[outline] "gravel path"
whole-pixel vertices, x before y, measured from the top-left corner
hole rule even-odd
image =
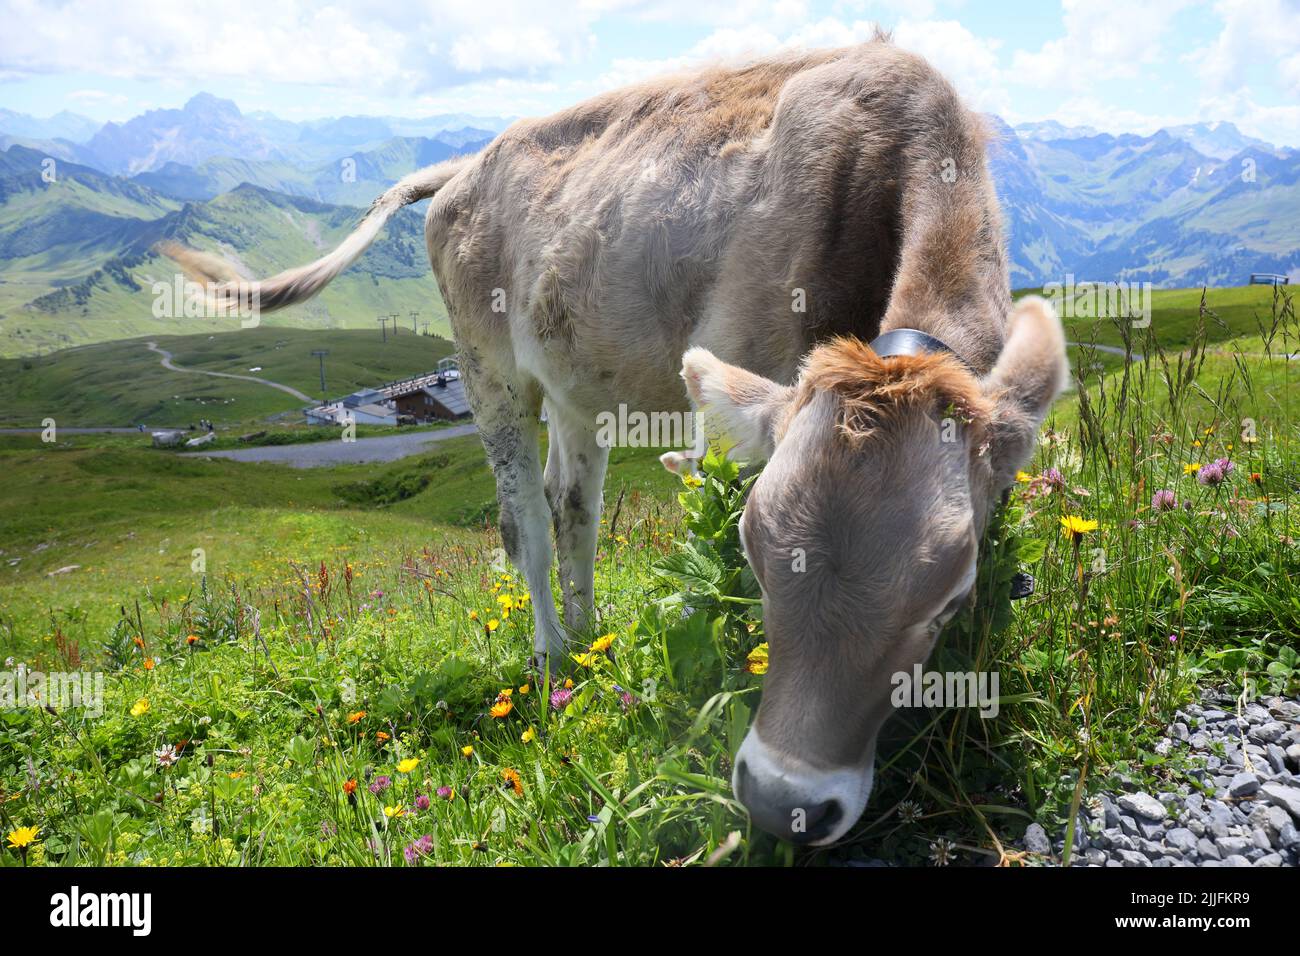
[[[181,453],[183,457],[220,458],[246,462],[266,462],[283,464],[299,468],[392,461],[423,452],[428,446],[446,440],[476,433],[476,426],[471,423],[451,426],[434,431],[412,432],[358,439],[352,442],[338,440],[221,451]]]
[[[289,386],[266,379],[253,376],[196,369],[181,367],[174,364],[172,353],[159,347],[155,341],[148,341],[145,347],[161,356],[161,363],[163,367],[175,372],[189,374],[200,374],[216,377],[236,379],[254,382],[283,391],[308,405],[319,404],[317,400]]]
[[[1183,778],[1154,793],[1138,791],[1104,794],[1087,807],[1077,824],[1072,865],[1095,867],[1246,866],[1267,867],[1300,866],[1300,701],[1267,696],[1244,705],[1238,718],[1236,700],[1230,695],[1207,691],[1201,703],[1181,709],[1154,750],[1162,756],[1181,752],[1192,765]],[[1051,840],[1041,825],[1033,823],[1026,832],[1023,848],[1059,861],[1064,833]]]

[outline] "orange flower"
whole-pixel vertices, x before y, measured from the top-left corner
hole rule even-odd
[[[347,721],[350,724],[356,724],[366,716],[366,712],[363,710],[348,714]]]
[[[506,768],[502,773],[503,778],[512,788],[517,796],[523,796],[523,788],[521,778],[518,772],[512,768]]]
[[[356,779],[349,779],[343,784],[342,788],[344,793],[349,796],[354,795],[357,788],[357,783]]]
[[[143,639],[139,636],[134,636],[132,639],[134,644],[138,647],[143,649],[145,645]]]
[[[381,743],[386,741],[390,739],[390,735],[387,733],[379,730],[376,734],[376,740]]]
[[[496,699],[489,712],[491,717],[500,719],[505,717],[513,710],[513,704],[508,694],[499,694]]]
[[[156,666],[153,658],[146,658],[143,664],[144,669],[148,671],[153,670]]]
[[[191,646],[197,643],[199,639],[196,635],[191,634],[186,637],[186,643]]]

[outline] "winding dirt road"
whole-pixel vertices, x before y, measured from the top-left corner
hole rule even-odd
[[[292,396],[308,405],[319,404],[317,400],[289,386],[266,379],[253,376],[181,367],[174,363],[172,353],[159,347],[155,341],[148,341],[145,347],[161,356],[161,363],[164,368],[175,372],[189,374],[199,374],[211,376],[249,381],[277,389]]]

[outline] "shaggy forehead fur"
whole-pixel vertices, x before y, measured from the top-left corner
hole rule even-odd
[[[955,415],[981,435],[991,418],[992,406],[975,377],[953,356],[939,353],[881,358],[868,345],[856,339],[843,336],[813,350],[804,361],[791,416],[822,392],[832,393],[839,401],[836,435],[856,446],[905,412],[918,410]]]

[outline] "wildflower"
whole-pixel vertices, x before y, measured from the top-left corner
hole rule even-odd
[[[1200,463],[1187,463],[1183,465],[1183,475],[1196,474],[1202,467]]]
[[[179,756],[174,746],[169,744],[163,746],[154,752],[154,755],[161,767],[166,768],[175,764]]]
[[[930,860],[937,866],[947,866],[955,857],[956,845],[941,837],[930,844]]]
[[[191,634],[187,636],[186,641],[187,645],[193,646],[198,643],[199,639],[197,635]]]
[[[10,847],[22,850],[24,850],[37,841],[37,836],[39,831],[39,827],[19,827],[9,833],[7,837]]]
[[[624,689],[618,688],[621,707],[625,713],[638,704],[639,700],[634,694]]]
[[[479,620],[479,616],[477,611],[471,610],[469,613],[469,619],[475,621]]]
[[[521,736],[521,742],[525,743],[529,743],[535,740],[537,735],[535,729],[531,726],[525,730]]]
[[[243,779],[247,774],[243,771],[233,771],[228,774],[228,779],[236,780]]]
[[[350,798],[354,796],[357,788],[357,781],[355,778],[351,778],[343,783],[342,788],[343,792]]]
[[[1172,633],[1167,637],[1171,645],[1175,645],[1178,640],[1178,636],[1176,633]]]
[[[1071,515],[1061,517],[1060,522],[1063,529],[1073,541],[1081,540],[1083,535],[1096,530],[1099,526],[1098,521],[1090,519],[1085,519],[1079,516]]]
[[[590,667],[594,665],[601,655],[593,651],[590,651],[585,653],[572,655],[573,660],[581,666],[586,667]]]
[[[364,719],[367,713],[366,711],[362,710],[349,714],[346,721],[350,724],[355,724]]]
[[[518,688],[520,695],[527,695],[530,691],[532,685],[526,683]]]
[[[474,753],[474,749],[472,745],[467,745],[461,748],[461,753],[464,758],[470,758]]]
[[[403,851],[404,859],[408,865],[412,865],[416,862],[417,856],[417,852],[414,845],[408,845]]]
[[[142,649],[145,647],[145,643],[141,637],[137,635],[132,638],[133,643],[139,648]]]
[[[1016,472],[1015,480],[1017,483],[1028,484],[1033,480],[1033,476],[1022,470]]]
[[[507,612],[513,608],[513,596],[506,594],[497,596],[496,600],[502,607],[505,612]]]
[[[558,688],[552,692],[550,699],[551,706],[555,710],[563,710],[570,702],[573,696],[572,690],[567,688]]]
[[[748,672],[757,676],[761,676],[767,672],[769,664],[769,647],[767,642],[763,642],[751,650],[746,658],[746,664],[744,669]]]
[[[566,678],[563,686],[566,689],[572,690],[574,688],[574,684],[571,678]]]
[[[1177,506],[1177,501],[1174,492],[1163,489],[1155,492],[1151,500],[1151,507],[1153,511],[1160,512],[1174,510]]]
[[[1262,477],[1261,473],[1257,472],[1251,472],[1249,479],[1252,484],[1258,485],[1262,484]]]
[[[1236,466],[1226,457],[1217,460],[1202,467],[1197,474],[1198,483],[1209,486],[1217,486],[1227,479]]]
[[[377,796],[382,793],[390,787],[392,783],[391,778],[385,775],[381,775],[369,784],[368,789],[372,794]]]
[[[400,806],[385,806],[384,811],[385,817],[392,819],[393,818],[398,818],[405,816],[406,812],[405,808]]]
[[[922,815],[922,809],[920,805],[914,801],[910,800],[905,800],[900,802],[897,809],[900,820],[907,823],[914,823],[920,819]]]
[[[437,788],[436,793],[437,796],[442,799],[450,800],[454,799],[455,791],[449,786],[444,785]]]
[[[523,788],[521,778],[518,772],[512,768],[506,768],[502,773],[503,780],[511,786],[517,796],[523,796]]]
[[[498,628],[501,622],[497,619],[493,618],[487,622],[486,627],[489,632],[495,632]]]
[[[693,473],[689,473],[682,475],[682,483],[689,488],[696,488],[701,487],[704,483],[703,479]]]
[[[135,717],[139,717],[149,712],[150,705],[147,699],[141,698],[133,705],[130,711],[131,716]]]
[[[399,762],[396,769],[401,773],[407,774],[414,770],[420,763],[419,759],[415,758],[408,758]]]
[[[513,704],[508,695],[503,694],[499,694],[489,711],[490,716],[494,718],[500,719],[509,715],[513,708]]]
[[[418,794],[413,805],[416,810],[427,810],[431,805],[431,801],[428,795],[422,794]]]
[[[417,849],[423,856],[433,851],[433,840],[430,834],[424,834],[414,843]]]
[[[591,646],[590,651],[597,653],[603,653],[609,650],[615,638],[615,634],[609,633],[597,639]]]
[[[1054,467],[1050,467],[1042,473],[1041,479],[1045,485],[1054,490],[1060,491],[1064,489],[1065,485],[1065,481],[1061,472]]]
[[[379,731],[375,734],[377,742],[382,743],[387,741],[391,739],[390,735],[386,732],[382,731]]]
[[[156,665],[156,662],[154,658],[146,658],[143,663],[143,666],[146,671],[150,671],[154,669]]]

